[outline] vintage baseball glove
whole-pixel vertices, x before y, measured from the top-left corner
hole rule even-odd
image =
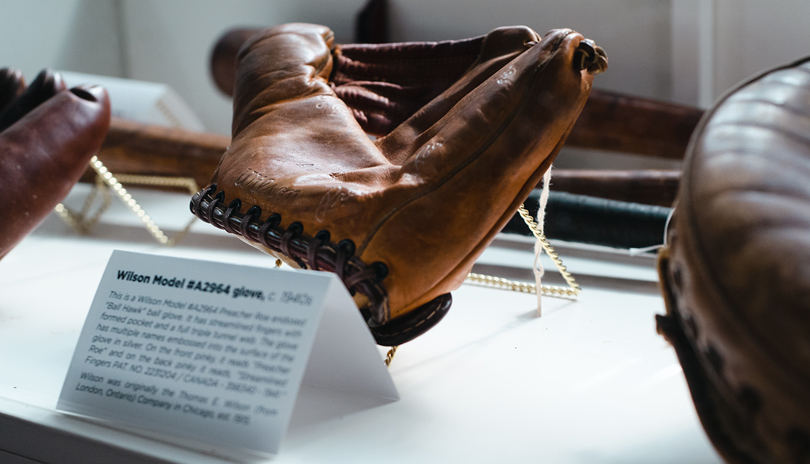
[[[0,259],[4,256],[48,215],[55,205],[61,201],[86,170],[90,159],[99,149],[109,127],[110,117],[109,101],[105,89],[95,86],[84,86],[67,90],[59,74],[45,70],[27,88],[20,72],[3,68],[0,72],[0,180],[0,197],[4,199],[5,210],[4,219],[0,224]]]
[[[502,28],[480,38],[454,42],[355,47],[362,51],[349,60],[326,27],[307,24],[288,24],[269,29],[251,37],[239,52],[234,97],[233,140],[208,186],[192,198],[191,210],[203,220],[236,235],[295,266],[336,272],[351,292],[378,343],[391,346],[411,340],[437,323],[450,307],[450,292],[461,284],[477,258],[512,215],[551,164],[586,101],[595,74],[604,70],[608,62],[602,50],[573,30],[554,30],[542,38],[526,27]],[[407,101],[401,92],[413,92],[419,108],[402,109],[391,102]],[[357,99],[335,93],[343,81],[352,85]],[[386,136],[371,141],[363,127]],[[388,83],[385,78],[392,69],[398,83]]]
[[[658,330],[674,345],[703,425],[715,447],[729,463],[810,463],[810,58],[766,72],[752,79],[725,95],[705,116],[693,137],[687,156],[675,215],[668,234],[668,247],[659,254],[659,271],[667,308],[666,316],[658,316]]]

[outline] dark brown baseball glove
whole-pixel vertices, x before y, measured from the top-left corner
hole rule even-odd
[[[668,234],[668,247],[659,254],[659,269],[668,315],[658,317],[658,330],[674,345],[703,425],[715,447],[729,463],[810,463],[810,58],[759,75],[725,95],[705,116],[694,135],[687,156],[675,216]]]
[[[460,286],[476,259],[512,215],[551,164],[586,101],[595,74],[604,70],[608,62],[601,49],[572,30],[554,30],[542,38],[526,27],[501,28],[479,38],[455,42],[357,47],[350,58],[344,47],[333,45],[332,32],[324,26],[288,23],[253,35],[239,52],[234,98],[233,141],[213,176],[212,184],[192,198],[191,210],[201,218],[296,266],[336,272],[353,294],[378,343],[392,346],[412,339],[434,325],[450,308],[450,291]],[[399,111],[409,91],[421,95],[416,107]],[[361,125],[380,128],[386,136],[371,141]],[[356,97],[337,95],[345,80]]]
[[[5,210],[4,219],[0,224],[0,258],[4,257],[10,250],[44,219],[57,203],[63,199],[85,171],[91,158],[98,150],[109,127],[110,115],[109,101],[105,89],[95,86],[85,86],[67,90],[58,73],[43,71],[27,88],[20,72],[3,68],[0,72],[0,181],[0,198],[4,199]]]

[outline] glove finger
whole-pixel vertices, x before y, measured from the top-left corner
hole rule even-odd
[[[68,192],[86,170],[89,159],[98,151],[109,127],[110,115],[109,99],[105,90],[97,86],[84,86],[59,93],[29,112],[15,124],[0,134],[0,148],[3,152],[0,162],[0,196],[4,204],[4,220],[0,222],[0,258],[12,248],[30,231],[43,220],[52,209]]]
[[[294,221],[302,224],[304,233],[313,236],[320,230],[328,229],[335,241],[360,239],[371,215],[378,214],[384,203],[364,200],[373,198],[398,167],[390,164],[359,126],[348,107],[334,93],[326,81],[331,71],[331,31],[323,26],[294,24],[275,27],[252,37],[241,50],[234,99],[233,139],[215,172],[212,181],[220,192],[215,200],[203,207],[213,193],[206,189],[192,199],[192,211],[202,219],[244,237],[248,235],[248,226],[237,229],[213,217],[218,204],[234,205],[227,215],[238,214],[240,207],[252,212],[253,220],[259,220],[254,206],[259,207],[265,225],[273,222],[283,228],[291,228]],[[303,265],[300,257],[292,257],[279,246],[273,247],[253,228],[248,242],[294,264]],[[346,173],[365,173],[360,182],[348,183],[341,178]],[[333,259],[332,269],[345,267]]]
[[[269,202],[263,196],[249,190],[256,189],[265,193],[268,178],[277,185],[289,178],[291,182],[301,176],[315,173],[348,171],[387,163],[359,126],[346,105],[334,93],[326,82],[331,70],[331,30],[322,26],[295,24],[275,27],[253,37],[242,49],[234,103],[233,140],[213,179],[222,188],[232,183],[264,209]],[[245,176],[253,176],[252,188],[245,188]],[[336,182],[331,177],[316,181],[320,184]]]
[[[22,75],[21,71],[9,68],[2,68],[0,71],[0,113],[15,99],[24,91],[26,87],[23,75]]]
[[[366,239],[357,246],[365,261],[397,262],[397,272],[391,272],[388,283],[390,302],[407,301],[404,312],[460,285],[476,258],[505,224],[551,164],[587,99],[593,81],[593,72],[574,64],[583,36],[570,30],[559,30],[553,32],[467,94],[449,109],[442,105],[445,94],[382,140],[379,145],[388,158],[403,163],[389,197],[389,212],[370,228]],[[402,232],[414,224],[434,225],[434,235],[424,231],[420,241],[403,240]],[[415,297],[410,291],[415,288],[427,289],[426,293]],[[409,285],[400,285],[394,281],[408,275]],[[434,255],[424,256],[424,249],[442,250]],[[421,254],[425,257],[416,261],[403,258]],[[424,129],[425,123],[434,120],[434,124]]]
[[[0,131],[5,130],[16,122],[22,117],[36,107],[66,88],[65,84],[60,74],[48,69],[42,71],[25,91],[23,92],[6,107],[0,114]]]

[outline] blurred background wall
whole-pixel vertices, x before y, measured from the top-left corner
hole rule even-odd
[[[610,61],[609,71],[597,78],[596,87],[647,97],[704,107],[736,82],[760,70],[809,54],[806,19],[810,17],[810,1],[804,0],[598,0],[506,0],[484,2],[479,0],[389,0],[389,23],[392,41],[444,40],[476,36],[502,25],[524,24],[542,33],[554,27],[572,27],[606,48]],[[229,134],[231,114],[230,100],[216,90],[209,74],[208,62],[211,48],[219,36],[232,27],[252,26],[260,27],[295,21],[313,22],[328,25],[334,30],[338,41],[352,42],[355,17],[367,0],[28,0],[3,3],[4,13],[0,18],[0,65],[20,68],[30,80],[44,67],[167,83],[194,109],[210,132]],[[618,167],[635,164],[666,165],[647,160],[641,161],[631,158],[617,158]]]

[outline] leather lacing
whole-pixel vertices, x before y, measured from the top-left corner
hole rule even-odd
[[[388,268],[384,263],[377,261],[367,264],[355,255],[355,243],[347,239],[334,243],[328,230],[321,230],[312,237],[305,234],[303,225],[299,222],[293,222],[285,229],[280,226],[282,218],[279,213],[272,213],[263,221],[259,220],[263,211],[257,206],[253,206],[241,214],[242,201],[238,199],[231,201],[227,206],[223,206],[225,199],[224,190],[215,194],[218,185],[213,184],[192,196],[190,211],[202,220],[228,232],[258,243],[269,249],[283,254],[296,262],[301,268],[335,272],[353,296],[358,292],[367,297],[370,303],[366,308],[359,308],[370,327],[379,325],[388,321],[387,294],[381,284],[388,274]]]

